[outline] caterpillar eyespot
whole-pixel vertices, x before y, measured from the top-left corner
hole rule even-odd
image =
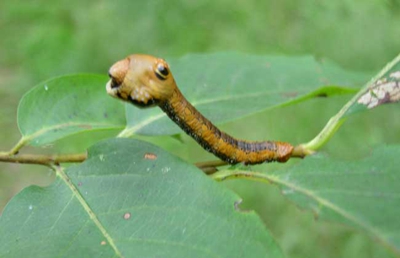
[[[162,75],[167,76],[169,73],[168,69],[163,65],[162,64],[158,64],[157,69]]]
[[[294,148],[291,144],[283,142],[273,141],[264,141],[256,142],[237,139],[221,131],[191,105],[182,94],[178,88],[166,62],[162,59],[146,55],[132,55],[116,63],[110,68],[109,73],[111,80],[107,83],[106,88],[108,94],[116,98],[129,102],[138,107],[145,108],[157,105],[165,112],[167,116],[179,126],[184,131],[200,144],[206,150],[212,153],[221,159],[231,164],[239,163],[250,164],[256,164],[275,161],[282,162],[286,162],[291,156]]]
[[[169,74],[168,68],[163,65],[164,64],[159,63],[158,65],[157,63],[157,69],[156,67],[155,73],[158,79],[159,78],[161,80],[166,80],[166,79]]]

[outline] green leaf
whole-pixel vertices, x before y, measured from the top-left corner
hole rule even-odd
[[[214,54],[188,55],[179,59],[171,59],[170,63],[178,84],[184,94],[204,115],[216,123],[226,122],[273,107],[291,104],[311,98],[321,96],[330,96],[336,94],[346,94],[355,92],[353,87],[365,81],[368,76],[358,73],[346,72],[328,61],[322,64],[317,62],[311,57],[258,56],[252,55],[227,53]],[[18,111],[18,124],[23,137],[20,143],[16,146],[15,151],[27,143],[34,145],[43,145],[73,134],[85,131],[104,129],[114,129],[126,127],[120,136],[129,136],[133,134],[164,135],[180,133],[180,129],[173,123],[157,108],[141,110],[131,105],[126,105],[126,123],[122,103],[108,96],[105,90],[106,76],[92,75],[70,75],[49,80],[36,86],[23,97],[20,103]]]
[[[296,57],[274,56],[261,56],[233,53],[216,53],[214,54],[190,54],[178,59],[168,59],[178,86],[186,97],[199,111],[213,122],[217,124],[233,120],[271,108],[292,104],[315,97],[354,93],[358,90],[353,88],[363,84],[371,77],[367,74],[346,71],[329,62],[319,63],[311,56]],[[175,134],[182,131],[173,123],[158,109],[147,109],[141,110],[127,103],[126,110],[127,128],[119,136],[129,136],[133,134],[162,135]]]
[[[92,75],[72,75],[55,78],[39,84],[31,90],[21,99],[18,110],[18,125],[25,142],[29,142],[33,145],[42,145],[73,134],[84,131],[103,129],[120,128],[125,125],[125,119],[123,115],[123,105],[120,103],[111,99],[105,92],[105,84],[107,80],[106,76]]]
[[[281,187],[283,193],[291,200],[303,208],[310,209],[315,214],[316,218],[346,224],[365,232],[396,253],[400,256],[400,196],[399,192],[400,186],[400,159],[400,146],[389,146],[376,149],[367,157],[361,160],[353,161],[339,161],[326,156],[318,155],[309,157],[295,165],[272,174],[243,171],[223,171],[213,176],[220,180],[240,177],[249,178],[275,184]]]
[[[0,220],[0,257],[171,257],[282,257],[281,252],[255,212],[241,211],[237,206],[239,197],[206,176],[198,169],[148,143],[130,139],[114,139],[99,143],[90,149],[88,160],[81,164],[65,169],[58,169],[57,179],[51,186],[42,188],[34,186],[25,189],[8,203]]]

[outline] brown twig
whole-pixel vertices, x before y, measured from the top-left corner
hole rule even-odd
[[[23,164],[33,164],[49,166],[56,164],[63,163],[78,163],[82,162],[87,159],[87,153],[73,154],[50,155],[28,154],[12,154],[4,152],[0,152],[0,162],[5,162]],[[216,161],[212,161],[195,163],[195,165],[205,173],[207,174],[211,174],[217,171],[216,167],[219,166],[226,165],[227,163],[223,161],[219,160],[214,160]]]
[[[36,164],[41,165],[50,166],[54,164],[65,163],[79,163],[85,161],[87,158],[87,153],[73,154],[48,155],[32,154],[12,154],[4,152],[0,152],[0,162],[4,162],[24,164]],[[210,175],[218,171],[217,167],[221,166],[228,165],[228,163],[222,160],[211,160],[213,161],[199,162],[195,163],[194,165],[201,169],[205,174]],[[302,158],[307,155],[308,155],[301,146],[296,146],[292,154],[292,157]]]
[[[221,166],[229,164],[228,163],[222,160],[211,160],[213,161],[199,162],[195,163],[194,165],[200,168],[210,167],[214,167]]]
[[[50,155],[28,154],[24,154],[12,155],[5,153],[0,153],[0,162],[5,162],[25,164],[33,164],[44,165],[48,166],[53,164],[66,163],[72,163],[83,162],[87,157],[87,153],[73,154]]]
[[[218,171],[219,170],[215,167],[221,166],[228,165],[228,163],[222,160],[212,160],[214,161],[198,162],[194,164],[196,166],[204,172],[205,174],[210,175]]]

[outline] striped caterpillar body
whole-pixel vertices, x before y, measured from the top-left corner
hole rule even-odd
[[[189,135],[193,138],[206,150],[212,153],[221,159],[231,164],[241,163],[248,164],[256,164],[274,161],[285,162],[291,157],[293,150],[293,146],[286,142],[266,141],[256,142],[237,139],[221,131],[199,112],[187,101],[178,88],[167,64],[165,60],[146,55],[132,55],[114,64],[109,71],[109,75],[111,79],[106,86],[107,92],[112,96],[129,102],[139,107],[144,108],[158,105],[167,115],[172,120]]]

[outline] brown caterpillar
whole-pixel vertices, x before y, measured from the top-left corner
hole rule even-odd
[[[189,135],[195,139],[204,149],[212,153],[221,159],[231,164],[239,163],[250,164],[256,164],[274,161],[285,162],[290,158],[293,151],[293,146],[288,143],[271,141],[254,142],[236,139],[229,135],[221,131],[193,107],[184,97],[178,88],[168,66],[165,60],[146,55],[132,55],[116,63],[110,68],[109,73],[111,80],[107,83],[106,88],[109,95],[131,103],[141,108],[151,107],[157,105],[179,126]]]

